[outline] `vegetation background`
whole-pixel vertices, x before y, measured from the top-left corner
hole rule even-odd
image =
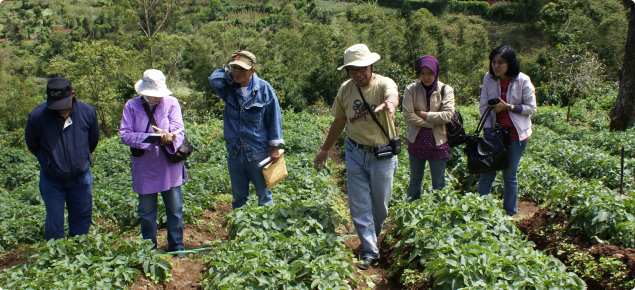
[[[10,137],[3,140],[4,146],[21,146],[23,131],[29,111],[45,100],[45,88],[48,77],[65,76],[72,81],[77,98],[97,108],[102,135],[116,136],[123,106],[128,99],[135,97],[134,84],[146,69],[155,68],[164,71],[168,78],[168,84],[181,102],[186,119],[193,123],[221,117],[223,105],[207,83],[207,76],[228,62],[229,54],[238,49],[250,49],[257,57],[257,73],[273,85],[284,109],[302,111],[310,107],[321,108],[330,106],[339,86],[348,77],[335,69],[341,63],[344,50],[353,43],[364,43],[383,57],[376,65],[376,71],[395,80],[401,88],[417,79],[413,68],[416,61],[424,55],[434,55],[441,63],[440,79],[454,87],[458,104],[468,105],[477,101],[483,76],[488,68],[488,54],[491,49],[502,44],[511,44],[519,54],[522,71],[531,77],[540,104],[565,106],[572,101],[610,114],[617,92],[618,73],[623,59],[629,12],[616,0],[518,0],[489,6],[485,1],[358,1],[342,2],[315,0],[288,1],[284,0],[95,0],[35,1],[3,1],[0,7],[0,86],[5,90],[0,96],[0,133]]]

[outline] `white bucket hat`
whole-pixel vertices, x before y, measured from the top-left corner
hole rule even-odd
[[[357,44],[350,47],[345,51],[344,56],[344,64],[336,69],[341,71],[344,67],[349,66],[363,67],[368,66],[374,63],[380,59],[380,55],[376,53],[371,53],[367,46],[364,44]]]
[[[167,87],[166,82],[166,78],[163,73],[159,70],[153,69],[149,69],[144,72],[143,79],[139,80],[135,85],[135,90],[139,95],[157,97],[162,97],[169,96],[173,94]]]

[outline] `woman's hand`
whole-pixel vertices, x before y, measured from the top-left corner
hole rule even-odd
[[[421,118],[425,120],[427,119],[427,116],[428,112],[424,111],[415,111],[415,115],[416,115]]]
[[[511,105],[507,104],[506,102],[499,98],[500,100],[500,102],[498,104],[494,105],[489,105],[492,109],[493,112],[498,113],[502,111],[509,110],[511,109]]]
[[[166,130],[167,129],[162,129],[158,131],[156,131],[157,134],[161,134],[161,143],[166,144],[172,144],[174,137],[174,135]]]

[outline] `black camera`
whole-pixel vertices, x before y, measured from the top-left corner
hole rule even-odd
[[[501,100],[498,98],[494,98],[496,99],[489,99],[488,101],[488,105],[494,105],[499,104]]]

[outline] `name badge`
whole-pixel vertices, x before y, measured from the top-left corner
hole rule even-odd
[[[71,125],[72,125],[73,121],[72,123],[72,120],[70,116],[68,118],[67,116],[63,129],[64,129]]]

